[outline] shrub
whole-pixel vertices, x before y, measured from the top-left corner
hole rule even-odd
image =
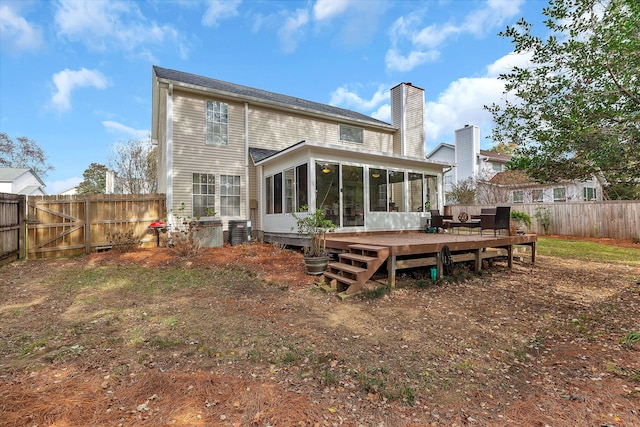
[[[118,229],[114,232],[107,233],[107,238],[113,250],[120,252],[127,252],[131,251],[141,245],[141,239],[135,236],[133,230],[130,229],[124,232]]]

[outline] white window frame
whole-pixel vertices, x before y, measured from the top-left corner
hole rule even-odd
[[[220,175],[220,217],[237,217],[241,215],[241,175]],[[233,200],[235,203],[228,203]]]
[[[524,203],[524,191],[522,190],[514,190],[512,193],[512,197],[513,203]]]
[[[207,100],[206,103],[206,144],[209,145],[228,146],[229,141],[228,110],[228,104],[219,101]]]
[[[544,200],[544,190],[540,189],[533,189],[532,192],[532,202],[543,202]],[[536,197],[536,193],[538,193],[539,191],[540,197],[538,198]]]
[[[583,187],[583,200],[586,201],[593,201],[597,200],[597,195],[596,191],[597,191],[595,187]],[[591,193],[590,198],[588,193]]]
[[[553,196],[554,202],[565,202],[567,201],[567,197],[566,195],[567,191],[566,187],[557,187],[553,188]],[[564,196],[565,197],[558,197],[558,192],[560,192],[561,190]]]
[[[194,172],[192,175],[192,214],[194,218],[210,217],[214,216],[216,212],[215,210],[216,186],[216,178],[215,174]],[[205,200],[205,198],[207,202],[203,204],[196,201]],[[204,183],[202,180],[203,176],[205,178]],[[210,209],[210,213],[206,211]]]
[[[352,142],[361,144],[364,143],[364,129],[354,126],[343,124],[339,124],[339,137],[340,141]]]

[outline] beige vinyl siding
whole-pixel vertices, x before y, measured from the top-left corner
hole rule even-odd
[[[259,183],[258,168],[251,162],[249,162],[249,199],[257,201],[258,205],[257,209],[250,209],[250,218],[249,218],[252,222],[252,230],[262,230],[262,224],[260,220],[260,211],[261,207],[260,205],[262,198],[259,193],[260,189]]]
[[[406,126],[405,145],[405,155],[412,157],[425,158],[423,118],[424,116],[424,92],[420,89],[407,85],[406,87],[406,116],[405,120]]]
[[[225,101],[228,105],[229,146],[206,145],[206,101],[216,99],[183,92],[174,89],[173,96],[174,115],[173,130],[174,149],[173,156],[173,192],[174,198],[173,209],[178,209],[184,202],[187,215],[192,213],[192,181],[194,172],[216,174],[216,211],[219,212],[220,200],[220,174],[241,176],[241,184],[244,189],[245,181],[245,167],[244,104]],[[245,192],[241,190],[241,218],[246,215]]]
[[[392,122],[395,126],[399,128],[399,131],[394,134],[393,139],[393,147],[392,149],[394,154],[401,154],[402,136],[402,120],[401,122],[402,114],[402,94],[401,87],[397,87],[392,89],[391,93],[392,117]]]
[[[157,165],[158,187],[158,193],[167,193],[167,147],[166,122],[167,112],[166,107],[167,93],[167,89],[163,87],[159,89],[158,120],[159,122],[157,139],[158,143],[157,154]]]
[[[387,152],[392,149],[393,137],[391,132],[386,133],[373,129],[364,127],[364,143],[342,142],[339,138],[339,129],[340,121],[329,121],[288,112],[284,113],[277,110],[249,105],[249,137],[251,146],[276,150],[281,150],[301,141],[309,141],[325,143],[340,144],[371,150]],[[352,123],[347,123],[351,126],[359,126]]]

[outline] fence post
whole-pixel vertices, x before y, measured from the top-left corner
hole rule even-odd
[[[26,196],[21,196],[18,201],[18,233],[19,259],[26,259],[27,255],[27,239],[26,237],[27,231],[25,219],[26,201]]]
[[[85,254],[91,254],[91,235],[90,212],[90,201],[85,195],[84,206],[85,211],[84,226],[85,248]]]

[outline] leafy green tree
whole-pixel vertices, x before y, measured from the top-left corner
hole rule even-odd
[[[533,178],[542,182],[552,182],[562,179],[586,179],[594,175],[603,179],[610,198],[629,197],[640,198],[640,81],[637,74],[640,69],[640,3],[636,0],[550,0],[549,5],[543,10],[549,35],[544,40],[532,34],[533,26],[523,19],[499,34],[506,38],[511,38],[516,54],[531,55],[530,65],[515,68],[499,77],[505,82],[505,100],[502,106],[495,104],[485,107],[492,113],[495,124],[493,141],[510,141],[518,145],[511,167],[525,171]]]
[[[7,133],[0,133],[0,167],[19,168],[31,168],[43,181],[47,176],[49,171],[51,171],[55,168],[47,162],[48,157],[39,145],[33,140],[26,137],[17,137],[15,141],[9,137]]]
[[[104,194],[106,190],[106,181],[107,167],[101,164],[95,163],[91,163],[89,167],[84,171],[83,176],[84,180],[77,186],[77,194]]]

